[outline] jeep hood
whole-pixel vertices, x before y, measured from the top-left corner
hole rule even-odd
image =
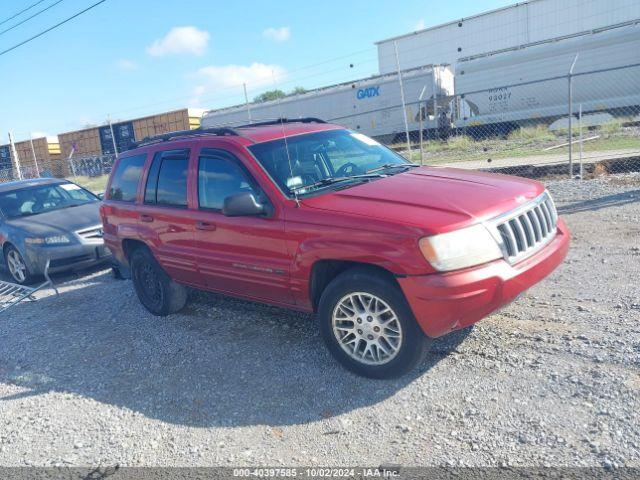
[[[545,188],[538,182],[517,177],[451,168],[421,167],[340,190],[327,192],[301,200],[304,206],[319,209],[358,216],[363,216],[413,226],[421,227],[431,234],[440,233],[489,219],[511,210],[541,194]]]

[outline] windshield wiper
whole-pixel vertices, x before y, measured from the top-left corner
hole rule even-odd
[[[410,163],[396,164],[388,163],[368,170],[364,173],[368,174],[381,171],[386,170],[393,168],[403,168],[407,169],[417,167],[419,167],[419,165]]]
[[[328,177],[313,183],[296,187],[289,189],[293,192],[296,193],[301,190],[305,190],[313,188],[327,186],[338,183],[346,181],[355,180],[364,180],[374,178],[378,178],[383,175],[377,174],[372,175],[370,174],[364,174],[362,175],[347,176],[335,177]]]

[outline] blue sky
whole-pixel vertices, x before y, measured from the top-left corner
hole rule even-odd
[[[328,0],[309,2],[286,0],[232,2],[209,0],[108,0],[101,5],[55,30],[0,57],[0,143],[6,142],[6,131],[12,131],[18,139],[27,139],[30,133],[54,134],[104,122],[108,116],[117,121],[189,106],[211,108],[235,104],[243,100],[241,83],[246,82],[250,97],[272,88],[275,82],[285,91],[299,85],[308,89],[378,73],[375,41],[514,3],[506,0],[459,0],[447,2],[428,0]],[[97,0],[64,0],[44,13],[0,36],[0,52],[92,4]],[[37,0],[13,0],[0,3],[0,22],[31,4]],[[46,0],[23,15],[0,25],[0,32],[41,9],[53,4],[57,0]]]

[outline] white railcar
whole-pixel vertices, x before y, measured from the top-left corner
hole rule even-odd
[[[458,100],[455,125],[460,128],[473,127],[479,132],[490,133],[488,125],[496,132],[513,129],[517,125],[535,123],[552,123],[555,119],[568,115],[569,82],[568,75],[572,64],[577,55],[572,80],[572,109],[576,114],[581,104],[584,114],[606,113],[612,116],[634,116],[640,111],[640,25],[631,25],[523,47],[509,51],[458,60],[456,66],[455,88]]]
[[[389,74],[362,79],[309,91],[303,94],[288,96],[280,100],[249,104],[249,109],[243,105],[209,111],[202,117],[202,127],[206,128],[278,118],[316,117],[343,125],[373,137],[397,136],[405,131],[399,82],[397,74]],[[434,119],[433,111],[434,95],[438,104],[437,113],[442,116],[447,114],[454,86],[453,73],[451,66],[426,66],[402,72],[409,129],[413,131],[419,130],[419,96],[423,94],[423,125],[425,129],[433,128],[438,119]]]

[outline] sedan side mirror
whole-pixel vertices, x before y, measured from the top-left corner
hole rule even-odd
[[[224,199],[222,211],[223,215],[228,216],[245,216],[260,215],[266,212],[265,206],[259,203],[256,199],[254,194],[250,192],[244,192],[231,195]]]

